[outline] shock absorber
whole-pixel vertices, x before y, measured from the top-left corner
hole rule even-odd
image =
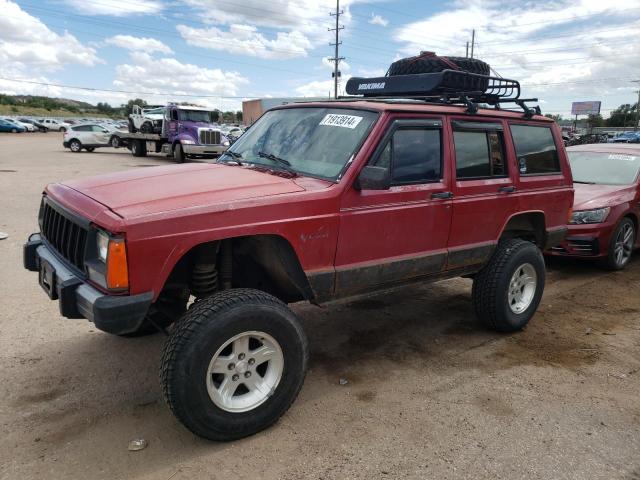
[[[195,255],[195,259],[191,275],[190,287],[192,295],[198,298],[204,298],[213,294],[218,290],[218,272],[216,266],[216,261],[219,248],[219,243],[212,245],[205,245],[198,247]]]

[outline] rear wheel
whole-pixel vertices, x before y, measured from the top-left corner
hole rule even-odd
[[[487,265],[475,276],[472,290],[473,306],[476,316],[488,326],[498,331],[507,332],[517,331],[523,328],[535,314],[541,299],[545,282],[545,267],[543,258],[539,249],[531,242],[519,239],[502,240]]]
[[[153,133],[153,127],[151,123],[149,122],[144,122],[141,126],[140,131],[143,133]]]
[[[120,146],[120,139],[117,135],[113,135],[110,140],[110,142],[109,142],[112,148],[119,148]]]
[[[627,265],[631,257],[635,244],[636,238],[635,225],[631,219],[625,217],[618,225],[613,234],[608,249],[608,254],[605,260],[605,266],[612,270],[621,270]]]
[[[132,119],[129,119],[128,122],[128,129],[129,133],[136,133],[137,130],[136,129]]]
[[[64,127],[60,127],[59,130],[59,132],[66,132],[66,128]]]
[[[133,156],[138,157],[143,157],[147,155],[146,144],[147,143],[143,140],[136,139],[132,141],[131,146],[131,151]]]
[[[308,362],[308,349],[306,337],[294,313],[283,303],[274,297],[261,291],[245,289],[236,289],[217,293],[201,301],[181,318],[164,347],[160,375],[165,400],[178,420],[195,434],[211,440],[228,441],[251,435],[270,426],[283,415],[295,399],[303,384]]]
[[[85,150],[88,152],[92,152],[96,149],[93,147],[85,147]]]
[[[82,145],[80,141],[76,139],[74,139],[70,141],[69,146],[70,150],[75,153],[79,153],[81,151],[82,147]]]

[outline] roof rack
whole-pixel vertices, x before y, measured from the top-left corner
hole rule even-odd
[[[446,69],[440,72],[366,78],[353,77],[347,81],[346,92],[350,95],[361,95],[365,99],[372,99],[388,101],[403,99],[420,100],[431,103],[466,105],[468,113],[476,113],[478,109],[478,104],[486,104],[501,110],[501,104],[508,103],[515,104],[521,108],[527,118],[541,113],[539,106],[528,107],[525,102],[537,102],[538,98],[520,99],[521,90],[519,82],[515,80],[470,73],[463,71]]]

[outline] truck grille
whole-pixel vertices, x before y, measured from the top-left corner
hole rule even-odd
[[[84,262],[87,240],[88,231],[59,212],[43,200],[41,220],[41,234],[57,252],[72,264],[82,271],[84,271]]]
[[[221,143],[221,135],[220,131],[216,130],[200,130],[199,135],[200,145],[217,145]]]

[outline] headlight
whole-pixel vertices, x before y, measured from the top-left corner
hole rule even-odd
[[[223,146],[227,146],[227,148],[230,144],[230,143],[229,141],[225,141],[224,143],[223,141]]]
[[[96,237],[97,245],[98,259],[104,263],[106,263],[108,252],[109,239],[108,235],[101,231],[99,231]]]
[[[602,223],[607,217],[610,211],[610,207],[605,207],[607,208],[602,208],[590,210],[577,211],[573,212],[570,223],[573,224],[585,224]]]
[[[193,140],[189,139],[183,139],[179,141],[182,143],[180,144],[184,144],[191,145],[196,143]]]

